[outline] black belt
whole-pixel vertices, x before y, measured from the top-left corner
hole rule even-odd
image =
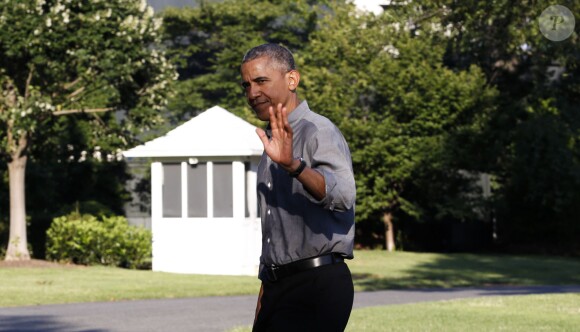
[[[274,282],[285,277],[287,277],[296,273],[308,270],[314,268],[322,266],[327,265],[343,262],[344,258],[340,255],[332,253],[297,261],[293,262],[283,265],[279,265],[265,266],[266,274],[269,281]]]

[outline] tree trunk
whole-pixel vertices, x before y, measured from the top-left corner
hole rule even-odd
[[[26,154],[21,153],[21,148],[19,153],[13,153],[12,160],[8,163],[9,177],[10,207],[10,225],[9,240],[5,260],[9,261],[20,260],[30,260],[30,255],[28,249],[26,222],[25,195],[25,171],[27,160]],[[26,146],[26,139],[21,139],[19,143],[19,148]]]
[[[385,242],[387,251],[391,252],[395,250],[395,244],[394,231],[392,219],[392,213],[388,212],[384,212],[383,216],[383,220],[385,229]]]

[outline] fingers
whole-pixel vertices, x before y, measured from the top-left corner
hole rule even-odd
[[[279,113],[278,119],[279,127],[284,129],[284,132],[291,138],[293,134],[293,132],[288,120],[288,116],[286,107],[282,107],[282,104],[278,104],[278,115]]]
[[[283,122],[284,130],[288,133],[289,137],[292,137],[293,135],[293,131],[291,126],[290,125],[288,120],[287,109],[284,107],[281,111],[282,116],[283,118]]]
[[[286,110],[285,106],[284,108],[280,102],[277,106],[277,116],[278,126],[280,129],[285,128],[285,122],[287,122],[287,117]]]
[[[274,110],[272,106],[269,107],[270,125],[271,129],[273,130],[278,128],[276,112]]]
[[[276,107],[276,111],[272,106],[269,107],[270,123],[271,129],[274,131],[279,129],[281,130],[288,131],[288,128],[290,128],[290,132],[291,134],[291,129],[288,121],[287,110],[280,102]]]

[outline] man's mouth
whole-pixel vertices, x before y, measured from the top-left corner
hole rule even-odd
[[[254,108],[260,105],[268,103],[268,101],[255,101],[251,103],[252,107],[254,107]]]

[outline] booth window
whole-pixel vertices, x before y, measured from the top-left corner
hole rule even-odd
[[[181,217],[182,213],[181,204],[182,199],[181,188],[181,163],[163,163],[163,180],[162,195],[163,213],[163,217]]]
[[[216,161],[213,165],[213,211],[214,217],[223,217],[228,218],[233,217],[233,179],[232,174],[233,170],[231,162],[225,163],[218,163]]]
[[[203,218],[207,217],[207,163],[199,163],[192,165],[188,165],[187,175],[188,189],[188,217],[194,217]]]

